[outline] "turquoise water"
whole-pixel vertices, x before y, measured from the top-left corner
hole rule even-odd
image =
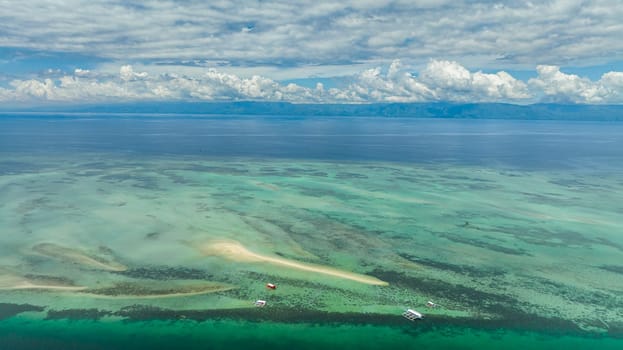
[[[623,343],[623,225],[619,217],[623,211],[623,124],[548,122],[471,121],[313,118],[246,118],[49,117],[29,118],[5,116],[0,121],[0,227],[0,348],[98,349],[107,348],[346,348],[414,347],[450,348],[620,348]],[[425,313],[424,321],[410,322],[399,315],[408,307]],[[244,248],[246,253],[222,247],[222,242]],[[268,301],[265,309],[252,306],[257,298]],[[268,281],[279,285],[275,292],[264,288]],[[434,300],[439,307],[426,308],[426,301]]]
[[[116,348],[133,349],[150,348],[225,349],[252,348],[297,349],[315,349],[319,348],[342,349],[412,348],[423,347],[441,349],[497,349],[501,348],[514,349],[587,349],[591,348],[608,349],[620,349],[621,339],[595,337],[582,337],[572,334],[552,335],[534,332],[518,332],[501,329],[486,330],[455,327],[438,327],[422,332],[403,325],[391,326],[335,324],[290,324],[266,322],[259,323],[225,320],[196,323],[192,321],[154,321],[130,323],[116,322],[70,321],[65,320],[38,322],[21,318],[15,318],[1,324],[4,349],[105,349]]]

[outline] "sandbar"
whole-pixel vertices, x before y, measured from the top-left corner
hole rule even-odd
[[[299,270],[313,272],[372,285],[388,285],[388,283],[371,276],[364,275],[336,269],[331,267],[310,264],[273,256],[264,255],[253,252],[249,250],[240,243],[236,241],[224,240],[209,242],[200,246],[199,249],[204,255],[211,256],[219,256],[233,261],[244,262],[263,262],[291,268]]]

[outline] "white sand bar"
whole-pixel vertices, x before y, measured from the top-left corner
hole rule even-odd
[[[264,262],[300,270],[323,274],[367,284],[374,285],[388,285],[388,283],[371,276],[364,275],[336,269],[329,267],[305,263],[292,260],[255,253],[249,250],[240,243],[236,241],[214,241],[204,244],[199,247],[200,251],[205,255],[210,256],[220,256],[230,260],[242,262]]]

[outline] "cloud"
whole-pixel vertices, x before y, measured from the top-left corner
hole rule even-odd
[[[131,65],[124,65],[119,70],[119,76],[113,76],[89,72],[85,75],[85,70],[76,69],[73,75],[66,75],[54,80],[49,78],[45,79],[14,80],[10,84],[14,90],[0,91],[0,100],[11,101],[49,101],[77,103],[86,103],[110,101],[165,100],[203,100],[212,101],[235,100],[254,100],[277,101],[306,102],[317,101],[318,91],[291,84],[283,85],[265,77],[255,76],[244,78],[210,69],[206,70],[201,76],[193,77],[170,74],[163,74],[153,78],[144,72],[135,72]]]
[[[14,101],[16,100],[14,91],[0,87],[0,101]]]
[[[608,63],[619,59],[623,46],[619,33],[623,32],[623,8],[618,0],[554,0],[537,2],[501,0],[493,4],[489,1],[417,1],[303,0],[295,2],[282,0],[260,1],[233,0],[229,1],[167,0],[137,4],[118,0],[66,1],[33,0],[29,1],[8,0],[0,2],[0,47],[34,50],[38,52],[61,52],[116,61],[139,63],[188,60],[221,60],[236,66],[271,66],[280,67],[340,64],[344,65],[368,62],[388,64],[397,57],[409,65],[425,65],[430,58],[441,57],[473,67],[532,68],[538,64],[573,65]]]
[[[386,102],[432,102],[441,101],[477,103],[482,102],[530,103],[541,101],[571,103],[623,103],[623,72],[608,72],[596,81],[561,72],[559,67],[541,65],[536,68],[538,75],[526,83],[503,71],[495,73],[472,72],[457,62],[444,60],[431,60],[418,74],[412,73],[410,68],[395,60],[389,66],[366,69],[350,77],[344,86],[326,89],[320,82],[313,89],[292,83],[286,84],[258,75],[243,77],[211,68],[202,70],[199,74],[191,75],[168,72],[153,74],[135,70],[132,65],[122,65],[115,74],[77,68],[71,73],[54,78],[44,76],[38,79],[13,80],[8,89],[0,88],[0,102],[44,103],[48,101],[71,103],[120,102],[143,101],[240,101],[245,100],[268,101],[283,101],[297,103],[363,103]]]
[[[91,72],[90,71],[90,70],[78,68],[77,67],[74,71],[74,74],[77,76],[89,76]]]
[[[449,100],[467,102],[484,102],[521,100],[530,98],[531,96],[525,83],[514,78],[509,74],[502,71],[495,74],[488,74],[480,72],[472,73],[456,62],[432,60],[420,74],[420,79],[434,90],[436,98],[442,100]]]
[[[146,72],[134,72],[134,71],[131,65],[123,65],[120,69],[120,78],[124,81],[128,81],[144,79],[148,77],[148,73]]]
[[[456,62],[431,60],[417,77],[408,72],[401,69],[400,61],[394,61],[389,67],[386,74],[382,74],[380,68],[370,69],[365,71],[356,77],[355,82],[350,85],[346,91],[335,91],[336,98],[345,100],[368,102],[416,102],[439,101],[480,102],[498,102],[519,101],[531,98],[531,96],[525,83],[515,79],[507,73],[486,74],[481,72],[472,73]]]
[[[604,87],[606,93],[604,99],[608,102],[616,103],[620,103],[623,99],[623,72],[608,72],[602,76],[600,80],[600,84]]]
[[[331,89],[330,92],[337,100],[341,100],[347,102],[420,102],[432,99],[434,98],[432,91],[427,87],[418,81],[408,72],[401,71],[400,61],[395,60],[390,66],[386,74],[381,74],[381,68],[375,68],[366,70],[355,77],[354,82],[349,85],[344,91],[337,89]]]
[[[15,88],[14,92],[16,96],[26,98],[31,97],[35,98],[53,100],[55,95],[54,90],[56,87],[51,79],[46,79],[43,81],[36,80],[32,80],[22,81],[14,81],[10,84]]]
[[[542,91],[545,101],[569,103],[623,103],[623,72],[609,72],[603,75],[598,81],[594,81],[571,74],[566,74],[560,71],[560,67],[556,66],[540,65],[537,68],[538,77],[529,80],[529,84],[535,88]]]

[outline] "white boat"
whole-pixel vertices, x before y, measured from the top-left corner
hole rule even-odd
[[[412,309],[408,309],[404,312],[403,312],[402,316],[409,320],[413,321],[415,320],[422,319],[423,317],[423,315],[417,311]]]

